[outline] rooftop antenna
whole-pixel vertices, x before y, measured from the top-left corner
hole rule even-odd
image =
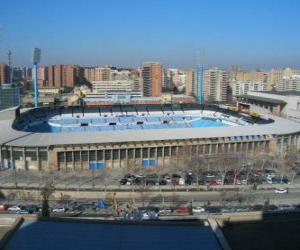
[[[197,57],[197,101],[199,104],[203,104],[203,91],[204,73],[204,68],[205,50],[203,49],[199,51],[198,50]]]
[[[9,74],[9,82],[12,83],[13,79],[13,75],[12,60],[12,53],[10,49],[8,52],[8,58]]]
[[[38,64],[40,63],[41,57],[41,49],[39,48],[34,48],[33,51],[33,59],[34,79],[34,103],[36,109],[38,106]]]

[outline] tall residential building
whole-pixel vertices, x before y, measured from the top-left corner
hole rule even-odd
[[[111,79],[111,69],[108,67],[98,67],[96,68],[95,69],[95,81],[110,81]]]
[[[142,69],[143,87],[143,95],[145,96],[149,96],[160,97],[162,92],[162,87],[163,71],[162,66],[160,63],[152,62],[145,62]]]
[[[54,82],[53,86],[56,87],[63,87],[63,65],[54,65]]]
[[[75,65],[63,65],[63,76],[62,78],[63,86],[74,87],[76,83],[77,78],[79,73],[79,67]]]
[[[48,78],[47,70],[48,68],[43,66],[39,66],[38,69],[38,83],[40,87],[44,87],[47,86],[47,76]]]
[[[197,94],[197,72],[195,71],[196,70],[190,69],[185,71],[186,75],[185,83],[186,91],[186,95],[192,96],[196,96]]]
[[[204,75],[203,90],[203,95],[204,101],[209,102],[230,102],[232,99],[232,93],[231,88],[229,82],[229,75],[227,71],[221,70],[217,68],[213,68],[205,71]]]
[[[10,81],[10,69],[8,65],[4,64],[0,64],[0,84],[7,83]]]
[[[95,68],[93,67],[87,67],[89,68],[84,68],[84,78],[89,82],[91,82],[95,81]]]
[[[47,84],[43,86],[51,87],[55,87],[59,88],[66,87],[74,87],[77,83],[78,78],[80,74],[84,74],[81,71],[79,66],[75,65],[50,65],[52,66],[48,66],[45,70],[46,74],[46,80],[45,78],[46,83]]]

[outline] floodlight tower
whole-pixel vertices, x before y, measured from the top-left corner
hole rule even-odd
[[[35,108],[39,107],[38,106],[38,73],[38,65],[40,61],[41,57],[41,49],[39,48],[34,48],[33,53],[33,60],[34,76],[34,100]]]
[[[204,63],[205,51],[203,50],[199,52],[197,56],[197,101],[200,105],[201,104],[203,103],[203,91],[204,73]]]
[[[13,79],[13,75],[12,60],[12,53],[10,49],[8,52],[8,57],[9,73],[9,82],[12,83]]]

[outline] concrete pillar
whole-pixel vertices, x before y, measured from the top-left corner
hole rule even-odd
[[[23,147],[23,158],[24,166],[24,170],[28,170],[27,167],[26,154],[26,147]]]
[[[176,167],[178,167],[179,155],[178,156],[179,152],[178,154],[179,149],[178,151],[179,146],[176,146]]]
[[[3,159],[2,151],[2,147],[0,144],[0,168],[4,168]]]
[[[66,155],[66,151],[64,151],[64,164],[65,172],[67,170],[67,166]]]
[[[73,170],[75,170],[75,160],[74,153],[74,149],[72,149],[72,162]]]
[[[38,170],[41,170],[41,161],[40,156],[39,149],[37,146],[36,151],[37,160]]]
[[[165,148],[166,147],[162,146],[162,166],[164,169],[165,159],[164,152]]]
[[[105,154],[105,150],[104,147],[102,151],[103,157],[103,162],[105,167],[106,167],[106,163]]]
[[[79,153],[80,159],[80,166],[81,172],[83,170],[82,157],[82,152],[80,149]]]
[[[126,164],[126,168],[128,168],[128,148],[126,148],[125,151],[125,156]]]
[[[119,165],[120,168],[121,166],[121,149],[118,149]]]
[[[113,168],[114,167],[113,160],[113,149],[110,149],[111,159],[111,167]]]
[[[10,160],[12,168],[16,169],[15,168],[15,166],[13,156],[13,148],[11,145],[10,150]]]

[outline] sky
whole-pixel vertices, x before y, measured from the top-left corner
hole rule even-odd
[[[213,66],[224,68],[237,64],[246,69],[266,69],[274,67],[289,67],[300,68],[300,1],[295,0],[183,0],[41,0],[2,0],[0,7],[0,62],[7,62],[7,51],[11,48],[13,55],[13,64],[17,66],[30,66],[32,49],[39,46],[42,50],[42,65],[72,63],[86,66],[99,65],[112,65],[126,67],[134,67],[141,66],[144,61],[159,61],[168,67],[193,68],[200,62],[208,66]]]

